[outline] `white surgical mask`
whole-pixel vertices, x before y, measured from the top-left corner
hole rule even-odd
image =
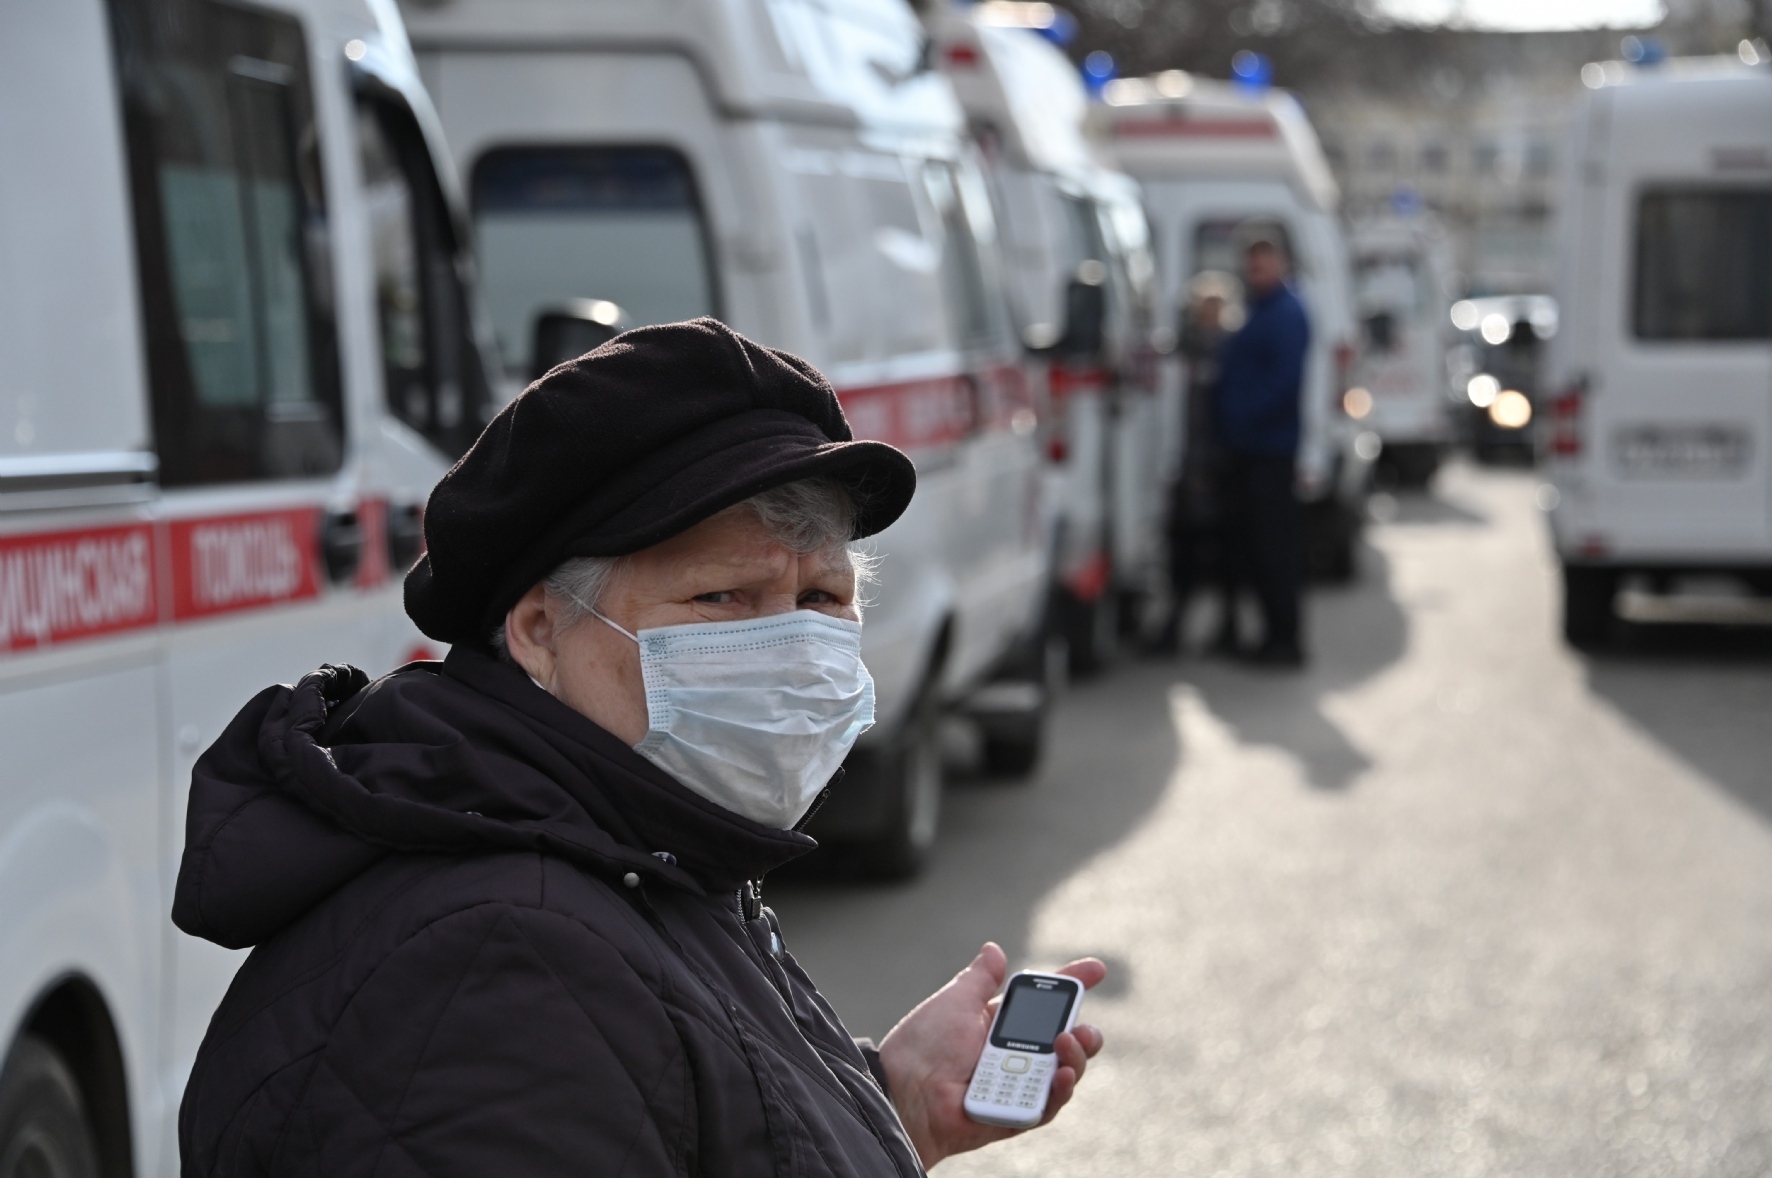
[[[804,816],[874,715],[874,684],[860,657],[861,624],[806,609],[754,619],[650,628],[632,634],[595,610],[597,617],[638,644],[647,702],[648,732],[635,750],[702,797],[765,826],[789,830]]]

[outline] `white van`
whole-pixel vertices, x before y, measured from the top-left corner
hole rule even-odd
[[[1383,216],[1355,222],[1350,231],[1356,305],[1362,336],[1351,386],[1342,397],[1347,416],[1375,432],[1383,443],[1379,468],[1400,486],[1424,486],[1430,481],[1453,434],[1446,359],[1449,345],[1452,271],[1450,244],[1439,224],[1424,214]]]
[[[1140,182],[1155,241],[1163,317],[1176,324],[1194,283],[1210,271],[1232,290],[1239,290],[1243,247],[1256,236],[1274,238],[1286,248],[1312,328],[1303,395],[1303,432],[1298,461],[1298,487],[1304,507],[1311,568],[1328,577],[1351,577],[1372,465],[1383,446],[1377,434],[1348,418],[1342,404],[1356,354],[1356,328],[1347,245],[1336,212],[1340,196],[1317,139],[1298,102],[1286,92],[1248,88],[1171,71],[1153,77],[1121,79],[1108,84],[1099,110],[1120,167]]]
[[[1010,297],[1019,333],[1038,357],[1036,382],[1045,410],[1044,445],[1053,533],[1053,626],[1067,643],[1073,670],[1095,670],[1109,657],[1123,628],[1133,628],[1154,581],[1160,581],[1166,483],[1174,465],[1176,410],[1160,397],[1152,338],[1156,277],[1137,183],[1103,166],[1086,133],[1088,100],[1076,69],[1060,50],[1031,28],[995,22],[1022,20],[1034,6],[985,6],[961,12],[940,7],[926,14],[937,60],[953,84],[983,155],[997,213]],[[1100,288],[1103,298],[1068,307],[1078,285]],[[1073,318],[1099,309],[1099,322],[1074,323]]]
[[[387,6],[343,0],[66,0],[8,6],[0,51],[0,465],[0,1050],[8,1057],[0,1152],[9,1173],[177,1174],[176,1114],[194,1053],[241,956],[176,932],[168,918],[193,760],[255,692],[332,660],[378,673],[436,652],[403,614],[399,576],[420,550],[419,510],[434,482],[483,425],[488,398],[471,317],[447,168],[433,168],[433,121],[402,33]]]
[[[1033,400],[1002,296],[992,208],[949,85],[927,65],[916,16],[899,0],[449,0],[407,11],[420,64],[470,193],[486,294],[510,382],[530,378],[532,322],[548,309],[587,299],[618,304],[634,325],[713,314],[754,339],[805,356],[834,382],[857,434],[898,444],[918,463],[920,490],[908,513],[877,540],[883,570],[864,636],[864,656],[878,684],[879,722],[850,759],[847,776],[810,830],[883,875],[913,871],[935,837],[942,779],[937,707],[966,706],[984,722],[987,760],[1025,770],[1037,749],[1044,697],[1026,665],[1038,630],[1047,571]],[[995,673],[1009,670],[1022,677],[978,695]]]
[[[1564,633],[1579,648],[1605,641],[1622,579],[1644,573],[1650,590],[1665,590],[1684,575],[1733,575],[1761,594],[1772,590],[1772,72],[1721,59],[1665,63],[1652,69],[1609,63],[1583,69],[1591,87],[1574,120],[1558,272],[1561,326],[1551,344],[1551,387],[1557,391],[1541,436],[1541,452],[1558,494],[1550,522],[1565,584]]]

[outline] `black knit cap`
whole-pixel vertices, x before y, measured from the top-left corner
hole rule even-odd
[[[790,354],[755,344],[714,319],[703,319],[631,330],[586,355],[551,370],[502,410],[431,493],[423,522],[427,549],[405,578],[405,609],[423,632],[439,642],[482,644],[519,597],[567,558],[629,554],[650,547],[759,492],[806,477],[827,476],[848,488],[857,508],[855,539],[879,532],[901,515],[915,491],[915,469],[905,454],[879,441],[855,441],[832,387],[810,364]]]

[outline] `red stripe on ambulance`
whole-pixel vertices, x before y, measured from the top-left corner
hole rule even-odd
[[[18,650],[153,625],[158,619],[152,525],[140,523],[110,527],[0,538],[0,650]]]
[[[838,390],[839,400],[856,438],[883,441],[907,451],[957,443],[980,429],[1007,428],[1016,409],[1031,406],[1032,400],[1025,373],[1018,365],[1001,365],[973,376],[950,376]]]
[[[301,508],[195,520],[175,520],[170,523],[174,619],[187,619],[315,598],[320,594],[322,579],[319,565],[317,508]]]

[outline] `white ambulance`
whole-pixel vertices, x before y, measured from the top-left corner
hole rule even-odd
[[[1026,770],[1037,751],[1044,698],[1032,666],[1047,574],[1035,408],[1002,293],[992,208],[949,85],[927,62],[920,26],[901,0],[446,0],[406,11],[421,68],[462,171],[475,222],[486,297],[510,382],[529,379],[536,318],[581,299],[617,304],[635,325],[707,314],[810,360],[833,380],[857,434],[896,443],[916,460],[921,485],[910,511],[876,541],[883,569],[864,635],[864,656],[878,684],[879,722],[849,761],[847,777],[810,829],[880,875],[913,871],[935,838],[942,785],[938,709],[963,706],[982,723],[987,760],[1000,769]]]
[[[1540,437],[1541,452],[1557,492],[1549,520],[1565,583],[1564,633],[1573,646],[1592,647],[1608,638],[1620,583],[1635,576],[1650,591],[1666,591],[1685,577],[1729,575],[1757,593],[1772,592],[1772,72],[1730,59],[1668,61],[1654,68],[1595,63],[1582,71],[1590,89],[1575,116],[1560,244],[1558,285],[1561,325],[1551,344],[1550,382],[1556,392]]]
[[[1347,245],[1337,215],[1339,193],[1318,140],[1297,100],[1283,91],[1245,87],[1171,71],[1151,77],[1109,82],[1099,111],[1119,166],[1140,182],[1155,241],[1164,320],[1175,324],[1195,284],[1206,274],[1224,289],[1239,290],[1243,248],[1257,236],[1277,240],[1291,257],[1295,283],[1310,318],[1311,334],[1303,396],[1303,433],[1298,462],[1298,488],[1304,507],[1311,568],[1327,577],[1350,577],[1372,466],[1382,447],[1378,434],[1346,416],[1343,401],[1358,348]]]
[[[1398,485],[1420,487],[1431,479],[1452,436],[1452,410],[1447,365],[1453,268],[1449,241],[1438,223],[1423,213],[1365,219],[1355,223],[1350,232],[1356,305],[1362,336],[1350,388],[1343,394],[1343,408],[1349,417],[1376,433],[1381,441],[1380,472]]]
[[[1160,580],[1166,485],[1174,464],[1176,408],[1161,397],[1152,338],[1155,292],[1154,265],[1138,187],[1130,178],[1103,166],[1086,134],[1088,99],[1077,71],[1063,53],[1026,22],[1052,19],[1048,5],[993,3],[966,10],[936,8],[925,15],[937,60],[953,84],[983,154],[997,213],[1009,292],[1019,332],[1039,358],[1036,381],[1044,407],[1044,437],[1054,550],[1053,624],[1068,646],[1073,670],[1092,671],[1109,659],[1122,630],[1135,629],[1142,604]]]
[[[241,956],[177,933],[168,919],[192,762],[252,694],[332,660],[379,672],[436,652],[403,615],[399,576],[420,549],[419,511],[433,483],[483,425],[488,399],[465,280],[469,263],[415,65],[390,7],[350,0],[66,0],[8,5],[0,33],[0,624],[0,1046],[0,1168],[13,1175],[177,1174],[176,1111],[197,1046]]]

